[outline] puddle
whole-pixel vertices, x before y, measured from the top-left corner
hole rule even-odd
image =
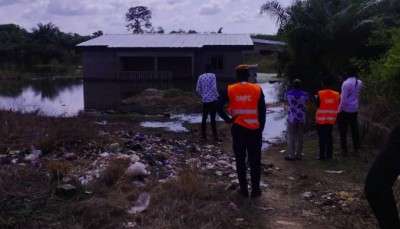
[[[262,148],[265,149],[271,144],[281,140],[286,129],[286,120],[287,114],[286,110],[282,107],[269,107],[268,104],[273,104],[279,102],[277,95],[278,88],[279,84],[264,83],[259,84],[262,88],[265,95],[265,100],[267,105],[266,118],[266,124],[264,130],[262,134],[263,140],[263,144]],[[202,115],[201,113],[197,113],[193,114],[175,114],[171,116],[171,120],[175,120],[168,122],[142,122],[140,125],[144,127],[155,128],[163,128],[168,131],[179,132],[188,132],[190,131],[183,126],[184,123],[199,124],[201,123]],[[217,113],[216,120],[218,122],[224,122]],[[209,122],[209,119],[206,121]]]
[[[140,123],[140,126],[144,127],[153,128],[164,128],[169,131],[176,132],[189,132],[189,130],[187,128],[183,127],[183,122],[175,121],[177,122],[144,122]]]
[[[282,138],[282,134],[286,129],[286,110],[280,107],[267,108],[266,125],[263,132],[263,148],[267,148],[269,145],[278,141]],[[155,128],[163,128],[168,131],[179,132],[189,132],[189,130],[183,126],[184,123],[201,124],[202,114],[179,114],[173,115],[170,118],[177,121],[165,122],[142,122],[140,125],[144,127]],[[224,122],[217,114],[216,120],[219,122]]]
[[[268,108],[267,110],[265,127],[262,135],[263,137],[263,144],[262,148],[266,148],[271,144],[277,142],[281,140],[286,129],[286,121],[287,113],[285,109],[281,107],[275,107],[273,108]]]

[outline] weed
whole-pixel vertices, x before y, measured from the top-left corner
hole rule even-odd
[[[166,98],[178,97],[182,96],[186,96],[193,97],[194,95],[193,93],[184,91],[179,89],[174,88],[170,88],[172,89],[165,90],[163,94],[163,97]]]
[[[60,182],[63,178],[67,176],[70,171],[71,167],[66,161],[56,161],[52,160],[54,161],[50,161],[48,165],[50,182],[51,181],[55,181]]]

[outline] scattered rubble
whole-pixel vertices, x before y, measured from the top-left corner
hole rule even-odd
[[[135,214],[140,213],[146,210],[148,207],[150,203],[150,194],[148,193],[141,193],[138,198],[135,205],[129,210],[128,211],[129,214]]]
[[[308,201],[318,206],[322,211],[326,211],[331,213],[332,210],[336,209],[344,213],[349,213],[356,204],[360,204],[361,200],[361,195],[359,192],[355,192],[351,193],[343,191],[335,192],[330,191],[322,192],[321,193],[312,191],[307,191],[302,194],[302,197]]]

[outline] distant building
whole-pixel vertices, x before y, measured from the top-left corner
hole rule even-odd
[[[253,44],[254,44],[253,49],[248,51],[244,51],[244,55],[251,56],[268,56],[276,53],[276,50],[280,48],[281,47],[286,45],[286,43],[277,41],[269,40],[262,39],[252,38]]]
[[[211,67],[212,71],[216,73],[218,79],[235,79],[234,68],[238,65],[243,63],[244,51],[253,51],[254,43],[250,36],[245,34],[137,34],[128,34],[124,35],[103,35],[77,45],[78,50],[83,53],[83,79],[127,80],[150,80],[159,79],[163,80],[180,79],[195,79],[197,76],[205,71],[207,64]]]

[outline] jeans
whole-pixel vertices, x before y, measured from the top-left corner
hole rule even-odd
[[[201,126],[201,133],[203,138],[206,138],[206,121],[209,113],[210,115],[210,117],[212,132],[214,139],[216,139],[218,138],[217,134],[216,125],[216,101],[212,101],[214,102],[204,102],[203,105],[203,110]]]
[[[305,123],[292,122],[288,121],[287,124],[287,134],[288,152],[288,156],[291,157],[297,157],[301,158],[302,154],[303,144],[303,140],[305,127]]]
[[[393,193],[392,187],[400,174],[400,122],[394,128],[390,134],[388,139],[382,151],[377,157],[371,167],[366,178],[365,187],[365,191],[366,197],[382,229],[387,228],[400,228],[400,223],[395,199]]]
[[[233,124],[231,129],[234,153],[236,162],[236,167],[238,178],[239,183],[241,191],[247,192],[246,165],[246,154],[247,154],[250,170],[252,189],[257,191],[260,190],[261,164],[261,156],[262,136],[261,129],[251,130],[237,124]]]
[[[348,153],[347,144],[347,136],[348,126],[350,126],[350,128],[352,139],[353,144],[354,152],[358,151],[360,147],[359,137],[358,126],[358,122],[357,115],[358,117],[358,112],[353,112],[351,113],[343,111],[339,113],[338,118],[338,123],[340,134],[340,138],[341,148],[343,153],[346,154]]]

